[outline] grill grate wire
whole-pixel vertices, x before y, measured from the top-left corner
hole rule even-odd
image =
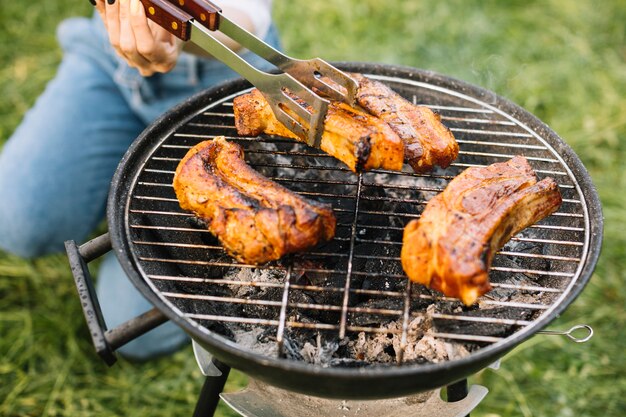
[[[459,323],[476,323],[509,327],[508,334],[490,335],[435,331],[434,338],[486,345],[500,342],[547,313],[570,290],[577,279],[586,254],[589,231],[583,197],[573,177],[556,151],[513,118],[490,109],[488,105],[440,91],[431,91],[427,85],[416,86],[397,79],[388,80],[394,89],[415,102],[423,95],[431,99],[422,103],[440,113],[443,121],[455,134],[461,150],[459,157],[449,168],[428,174],[379,170],[356,175],[318,150],[277,137],[244,138],[236,136],[231,97],[211,105],[159,144],[137,178],[127,210],[132,248],[141,272],[160,292],[160,296],[180,309],[185,318],[207,327],[213,322],[273,327],[279,352],[284,352],[284,334],[289,328],[336,332],[341,340],[350,332],[397,333],[401,336],[400,363],[411,331],[409,324],[415,318],[429,316],[435,320]],[[517,154],[524,154],[540,177],[553,176],[565,197],[559,211],[517,235],[496,255],[490,275],[494,289],[511,292],[508,299],[491,298],[489,294],[481,298],[478,309],[484,312],[500,309],[531,311],[530,318],[517,319],[486,315],[468,315],[457,300],[429,291],[409,282],[402,272],[388,266],[398,265],[403,225],[411,219],[418,218],[428,200],[443,190],[448,182],[466,168],[505,161]],[[307,197],[332,203],[338,218],[337,235],[330,248],[317,248],[297,258],[311,262],[280,262],[262,266],[239,264],[219,254],[223,251],[217,243],[210,241],[209,232],[189,223],[193,216],[179,209],[171,184],[176,166],[184,154],[198,142],[222,135],[244,146],[248,163],[271,179]],[[203,272],[216,269],[220,271],[273,271],[285,277],[282,283],[235,279]],[[190,302],[245,306],[251,314],[235,316],[213,312],[198,312],[188,308]],[[223,295],[227,286],[258,288],[280,292],[279,299],[261,299]],[[406,281],[402,290],[369,289],[353,286],[354,280],[377,279]],[[401,308],[378,308],[351,305],[350,298],[359,296],[399,300]],[[349,318],[369,314],[402,322],[398,329],[354,323]],[[320,274],[343,277],[343,285],[333,286],[297,282],[296,275]],[[296,301],[290,297],[293,291],[339,296],[340,304]],[[298,320],[296,312],[338,312],[339,322],[310,322]],[[414,309],[412,305],[417,301],[452,306],[445,312],[426,312],[426,308]],[[276,310],[273,317],[254,315],[256,306]],[[385,247],[386,255],[373,255],[362,250],[372,246]],[[362,264],[372,260],[381,265],[380,270],[363,270]],[[510,275],[527,277],[527,283],[509,282]],[[520,299],[519,294],[535,295],[533,302]],[[376,232],[389,232],[390,238],[381,238]]]

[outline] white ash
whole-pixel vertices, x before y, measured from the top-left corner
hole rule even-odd
[[[243,348],[247,350],[253,350],[255,353],[270,357],[278,357],[278,346],[275,340],[270,340],[262,341],[265,331],[265,329],[261,327],[253,327],[246,329],[238,328],[233,330],[235,342]]]
[[[285,279],[285,272],[277,269],[249,268],[232,268],[225,274],[224,279],[234,281],[241,281],[242,285],[235,284],[229,285],[234,297],[243,298],[247,298],[253,296],[253,298],[264,298],[265,293],[270,290],[283,287]],[[278,284],[276,285],[265,285],[263,284]]]
[[[335,354],[339,347],[339,343],[326,341],[322,341],[322,336],[318,332],[316,339],[316,343],[314,346],[311,342],[306,342],[300,352],[301,356],[306,362],[319,365],[326,366],[330,364],[334,354]]]
[[[386,333],[379,333],[371,334],[363,332],[358,333],[357,339],[349,342],[348,345],[353,357],[369,362],[385,363],[410,362],[421,362],[426,361],[436,363],[448,360],[458,359],[469,355],[469,351],[461,344],[453,342],[448,342],[434,337],[432,316],[436,305],[432,304],[427,308],[425,316],[417,317],[410,322],[408,328],[406,344],[403,355],[401,350],[402,338],[402,321],[393,321],[381,327],[390,331]]]

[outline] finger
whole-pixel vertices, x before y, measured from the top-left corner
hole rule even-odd
[[[173,44],[175,39],[180,39],[159,25],[152,21],[149,21],[149,27],[153,35],[157,42],[162,42],[166,43]]]
[[[114,0],[107,0],[107,4],[105,6],[106,21],[105,22],[107,30],[109,36],[109,40],[111,44],[117,52],[123,55],[120,49],[120,32],[119,9],[119,3]]]
[[[145,10],[139,0],[131,0],[131,17],[132,25],[137,44],[137,48],[140,54],[151,62],[151,69],[156,72],[166,72],[170,70],[175,66],[179,51],[178,43],[173,40],[177,38],[168,31],[152,21],[146,18]]]
[[[137,43],[132,26],[130,6],[130,0],[118,0],[119,6],[120,36],[120,48],[130,65],[139,68],[149,67],[149,61],[139,53]]]
[[[106,20],[105,1],[103,0],[97,0],[95,3],[95,7],[102,19],[106,26]]]
[[[156,41],[149,26],[148,20],[145,14],[145,10],[142,4],[139,0],[130,0],[130,18],[131,26],[136,42],[138,53],[148,60],[151,61],[155,59],[155,55]]]

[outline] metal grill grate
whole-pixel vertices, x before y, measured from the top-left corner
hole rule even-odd
[[[359,334],[394,334],[402,340],[395,355],[401,363],[410,337],[417,331],[410,324],[419,317],[434,321],[431,337],[469,346],[471,351],[504,340],[550,312],[572,290],[581,272],[589,245],[589,220],[584,196],[571,171],[556,150],[537,134],[509,114],[476,99],[451,90],[409,80],[373,75],[407,98],[436,110],[456,137],[460,147],[459,159],[448,168],[428,174],[414,174],[407,166],[402,173],[381,170],[355,175],[332,158],[304,145],[277,137],[245,138],[236,136],[232,107],[232,95],[214,103],[158,144],[134,180],[127,205],[127,232],[138,269],[146,281],[163,300],[195,324],[231,337],[228,325],[262,329],[265,336],[275,342],[277,355],[285,355],[286,333],[297,331],[331,333],[340,339]],[[399,260],[403,227],[411,219],[419,217],[427,201],[445,188],[447,183],[466,168],[500,162],[519,154],[526,156],[540,178],[551,176],[558,182],[564,201],[559,211],[516,235],[495,257],[490,277],[494,290],[480,299],[477,307],[465,308],[457,301],[407,281]],[[171,184],[177,163],[194,144],[221,135],[244,146],[247,161],[262,174],[302,195],[332,204],[339,222],[334,241],[306,253],[260,267],[238,264],[228,257],[210,234],[179,208]],[[382,324],[391,321],[399,324],[393,328]]]

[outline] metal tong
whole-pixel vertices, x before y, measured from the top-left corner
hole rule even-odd
[[[146,9],[146,16],[182,40],[191,41],[210,54],[230,67],[254,85],[265,97],[277,119],[309,145],[319,148],[324,127],[324,122],[330,100],[343,101],[349,104],[353,104],[357,86],[356,82],[341,71],[319,58],[304,60],[295,59],[283,54],[224,16],[220,8],[207,0],[140,0]],[[213,36],[212,32],[219,31],[283,71],[279,74],[267,73],[254,67]]]

